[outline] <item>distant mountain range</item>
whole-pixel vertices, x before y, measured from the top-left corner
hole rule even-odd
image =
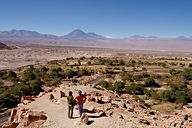
[[[101,40],[106,39],[106,37],[99,35],[95,33],[86,33],[79,29],[77,29],[73,31],[68,34],[63,36],[59,36],[48,34],[41,34],[37,32],[33,31],[22,30],[18,30],[12,29],[14,30],[6,31],[0,31],[0,39],[19,39],[17,38],[22,39],[22,38],[24,39],[28,38],[28,39],[32,38],[43,39],[61,39],[74,40],[78,41],[76,40]]]
[[[43,39],[63,39],[75,41],[96,40],[100,40],[111,39],[113,38],[108,38],[104,36],[97,34],[93,32],[89,32],[87,33],[83,31],[80,29],[76,29],[68,34],[63,36],[59,36],[50,34],[42,34],[38,32],[34,31],[24,30],[18,30],[12,29],[14,30],[6,31],[0,31],[0,39],[17,39],[15,38],[23,39],[21,38],[25,39],[28,38],[28,39],[32,38]],[[149,37],[137,35],[133,35],[133,36],[128,37],[125,39],[157,39],[160,37],[152,36],[147,36]],[[174,39],[192,39],[192,35],[191,37],[179,36]]]
[[[164,51],[168,50],[175,51],[191,51],[192,45],[192,37],[178,36],[180,37],[172,38],[162,38],[154,36],[145,37],[145,36],[136,35],[125,38],[117,39],[112,38],[108,38],[104,36],[96,34],[97,33],[89,32],[87,33],[79,29],[77,29],[64,36],[58,36],[50,34],[42,34],[34,31],[20,30],[0,31],[0,42],[2,42],[6,44],[9,43],[33,44],[49,45],[66,46],[72,46],[89,47],[110,48],[130,49],[149,50],[157,50]]]

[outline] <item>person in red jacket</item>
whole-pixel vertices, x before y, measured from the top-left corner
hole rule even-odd
[[[87,98],[85,97],[87,96],[82,95],[82,91],[80,90],[78,90],[78,96],[74,97],[76,98],[74,99],[77,104],[78,108],[78,109],[80,116],[80,118],[83,112],[83,105],[85,102]]]

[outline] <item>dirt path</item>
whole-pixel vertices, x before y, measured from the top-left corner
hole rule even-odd
[[[43,111],[47,114],[48,119],[42,126],[42,128],[91,128],[89,127],[94,128],[121,128],[121,126],[126,126],[125,122],[121,122],[120,120],[116,120],[116,122],[113,118],[107,117],[98,117],[94,115],[93,114],[91,119],[90,117],[89,119],[90,123],[89,125],[81,124],[80,121],[79,115],[77,110],[75,106],[74,113],[74,118],[72,119],[68,119],[67,112],[67,104],[66,97],[62,98],[59,98],[59,91],[61,90],[65,92],[67,94],[69,90],[69,88],[68,89],[56,88],[56,92],[52,92],[56,99],[60,100],[61,102],[59,105],[55,102],[50,102],[48,99],[48,97],[50,93],[46,93],[45,95],[39,98],[34,99],[36,100],[24,107],[29,108],[32,110]],[[74,87],[75,88],[70,88],[73,92],[76,92],[77,87]],[[78,87],[79,88],[81,88],[82,90],[86,87]],[[86,108],[87,106],[87,102],[84,107]],[[89,113],[87,114],[90,116],[92,115]]]

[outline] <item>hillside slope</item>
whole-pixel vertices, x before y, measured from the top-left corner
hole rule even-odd
[[[41,128],[109,128],[107,127],[114,128],[130,128],[134,127],[141,128],[147,127],[152,128],[157,128],[161,127],[164,128],[183,127],[188,128],[192,127],[192,119],[191,108],[187,108],[168,114],[164,114],[146,107],[146,106],[139,103],[134,100],[128,95],[122,95],[120,96],[105,90],[99,90],[95,88],[88,86],[80,86],[68,85],[68,82],[60,85],[61,86],[56,88],[51,92],[45,93],[37,98],[33,99],[36,101],[28,102],[27,105],[22,104],[18,104],[20,108],[24,108],[31,111],[42,111],[46,113],[47,119],[42,125],[41,123]],[[72,119],[68,119],[67,114],[68,107],[67,104],[66,97],[60,98],[60,91],[64,91],[66,95],[69,91],[73,91],[75,97],[78,89],[80,89],[88,94],[93,95],[97,94],[102,95],[104,103],[94,102],[89,101],[89,100],[85,103],[84,108],[89,118],[88,124],[81,123],[77,109],[77,106],[75,106],[74,115]],[[36,121],[29,125],[28,127],[38,128],[40,122]],[[54,100],[50,101],[49,98],[50,94],[53,94]],[[111,103],[107,101],[108,97],[112,97]],[[21,123],[18,126],[18,128],[22,128]],[[88,99],[91,98],[87,96]],[[105,114],[104,116],[103,111]]]

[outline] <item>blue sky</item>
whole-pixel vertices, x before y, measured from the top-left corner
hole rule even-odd
[[[17,29],[32,30],[37,31],[41,33],[47,33],[59,35],[64,35],[73,30],[79,28],[87,32],[95,32],[102,35],[114,37],[127,37],[133,35],[153,36],[168,37],[174,37],[182,35],[185,36],[192,36],[192,0],[0,0],[0,31],[13,29]]]

